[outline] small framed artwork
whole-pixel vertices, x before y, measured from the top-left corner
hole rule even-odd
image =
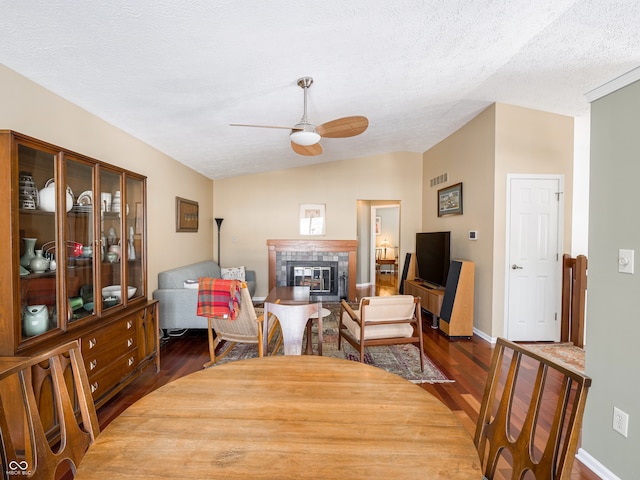
[[[438,216],[453,215],[461,215],[463,211],[462,183],[457,183],[457,184],[438,190]]]
[[[300,204],[300,211],[299,226],[301,235],[325,235],[326,227],[325,204]]]
[[[199,214],[197,202],[178,197],[176,197],[176,232],[198,232],[198,218]]]
[[[380,235],[381,233],[381,217],[377,216],[376,215],[375,222],[375,233],[376,235]]]

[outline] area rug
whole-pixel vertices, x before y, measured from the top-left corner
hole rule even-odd
[[[365,363],[385,370],[398,375],[414,383],[441,383],[454,382],[448,379],[428,357],[424,356],[424,372],[421,372],[420,367],[419,349],[413,344],[373,347],[365,349]],[[323,356],[338,358],[354,361],[359,361],[359,353],[348,343],[343,340],[341,351],[337,347],[337,313],[340,307],[332,304],[323,305],[333,313],[323,319]],[[217,365],[237,360],[257,357],[257,346],[249,344],[237,344],[227,356],[215,364]],[[315,353],[317,346],[317,322],[314,322],[312,337]]]
[[[561,364],[574,369],[580,372],[584,372],[584,360],[585,354],[584,349],[578,347],[571,343],[528,343],[523,345],[538,354],[546,358],[549,358]]]

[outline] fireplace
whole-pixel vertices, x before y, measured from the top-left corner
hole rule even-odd
[[[287,286],[309,286],[311,297],[322,296],[339,296],[338,273],[338,262],[310,261],[286,261],[287,282]]]
[[[356,290],[356,262],[357,240],[267,240],[269,251],[269,291],[277,286],[293,286],[289,277],[293,276],[295,282],[296,273],[291,271],[292,267],[303,268],[297,272],[299,281],[307,282],[313,300],[330,301],[338,301],[344,299],[355,300],[357,295]]]

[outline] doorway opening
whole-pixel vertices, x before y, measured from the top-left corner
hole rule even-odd
[[[390,295],[398,293],[398,287],[400,248],[400,202],[391,200],[358,200],[358,271],[357,284],[358,288],[376,292],[375,295]]]

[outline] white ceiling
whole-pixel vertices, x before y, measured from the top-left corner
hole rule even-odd
[[[83,2],[68,0],[3,0],[0,18],[0,62],[196,170],[213,179],[397,151],[423,152],[449,135],[495,101],[574,116],[587,115],[589,107],[584,94],[640,65],[640,3],[636,0],[425,0],[134,0],[99,0]],[[287,130],[230,127],[229,122],[293,126],[302,116],[303,92],[295,83],[300,76],[312,76],[315,81],[309,92],[309,120],[317,124],[348,115],[366,115],[371,123],[367,132],[355,138],[322,140],[323,155],[305,158],[291,151]]]

